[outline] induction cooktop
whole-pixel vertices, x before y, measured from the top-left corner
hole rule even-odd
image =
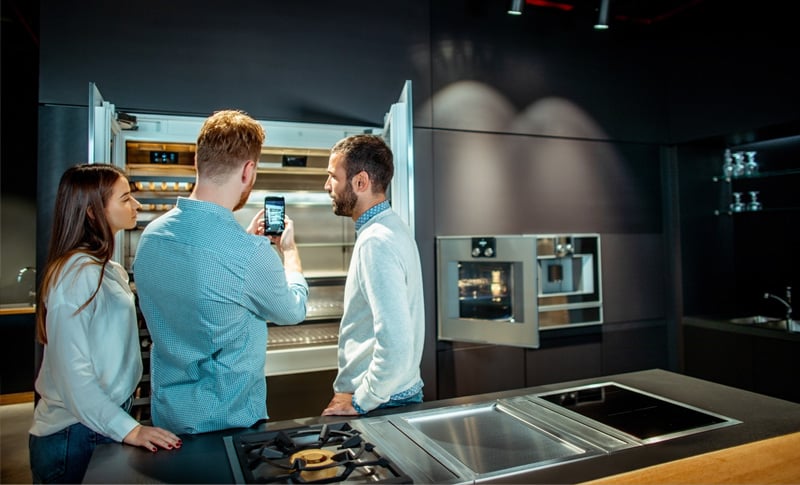
[[[740,423],[740,421],[705,410],[613,382],[607,382],[535,395],[557,406],[624,433],[646,443],[656,442]]]

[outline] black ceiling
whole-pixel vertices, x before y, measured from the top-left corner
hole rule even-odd
[[[697,15],[702,8],[703,4],[708,4],[707,0],[607,0],[609,22],[624,22],[642,25],[651,25],[676,19],[682,17]],[[526,0],[526,8],[549,8],[578,13],[593,12],[599,12],[603,0]]]
[[[657,30],[676,32],[682,29],[688,29],[697,31],[722,29],[752,29],[755,25],[783,27],[796,16],[792,11],[794,2],[777,0],[608,0],[608,22],[610,26],[635,26]],[[567,16],[597,18],[602,4],[604,0],[526,0],[523,15],[533,15],[546,12],[559,12]]]

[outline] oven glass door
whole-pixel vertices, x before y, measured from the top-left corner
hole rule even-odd
[[[463,261],[458,263],[459,317],[472,319],[495,320],[512,320],[514,316],[514,279],[512,263],[492,263]]]

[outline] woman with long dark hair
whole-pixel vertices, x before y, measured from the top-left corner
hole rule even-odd
[[[122,170],[110,165],[84,164],[69,168],[62,176],[57,193],[48,256],[37,297],[37,338],[44,346],[43,359],[35,387],[41,397],[36,406],[29,439],[30,463],[34,482],[53,483],[81,483],[93,451],[97,445],[116,441],[143,447],[155,452],[159,447],[168,449],[179,448],[182,442],[175,434],[160,428],[140,425],[129,413],[133,393],[141,378],[143,368],[140,351],[134,296],[129,285],[128,274],[121,265],[111,260],[114,249],[114,237],[117,231],[134,228],[141,204],[132,196],[129,183]]]

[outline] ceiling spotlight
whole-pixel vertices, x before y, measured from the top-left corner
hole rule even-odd
[[[609,28],[608,23],[608,9],[610,0],[601,0],[598,20],[596,24],[594,25],[594,29],[599,30],[605,30]]]
[[[524,5],[524,0],[511,0],[511,3],[507,13],[511,15],[521,15]]]

